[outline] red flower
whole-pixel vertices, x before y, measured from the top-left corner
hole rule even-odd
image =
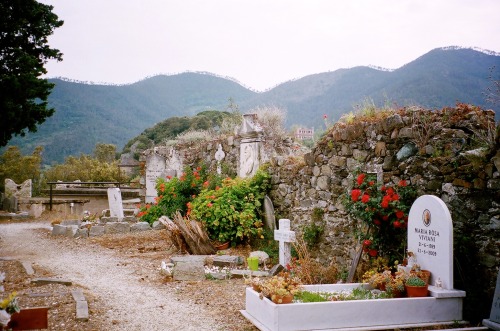
[[[363,245],[366,246],[370,246],[372,242],[373,241],[366,239],[368,240],[364,240]]]
[[[324,119],[327,119],[328,116],[325,114],[323,116]]]
[[[381,221],[377,219],[376,219],[373,221],[375,225],[380,226],[381,225]]]
[[[393,194],[392,197],[392,201],[398,201],[399,199],[399,195],[397,194]]]
[[[390,196],[394,194],[395,193],[393,188],[392,187],[388,187],[390,188],[387,188],[387,192],[386,194]]]
[[[197,167],[196,169],[197,171],[201,171],[202,168],[201,167]]]
[[[389,202],[388,200],[384,198],[381,203],[381,207],[385,209],[389,207]]]
[[[373,249],[370,249],[368,253],[371,257],[376,257],[378,254],[377,250]]]
[[[367,194],[363,194],[361,201],[366,204],[367,203],[369,202],[370,198],[371,197]]]
[[[207,181],[206,180],[203,184],[203,187],[207,188],[209,186],[209,182]]]
[[[373,186],[374,185],[374,181],[370,181],[368,184],[370,185],[368,186]]]
[[[402,226],[402,224],[398,221],[397,221],[393,222],[394,229],[395,228],[401,228]]]
[[[215,199],[215,196],[213,195],[210,196],[211,199]]]
[[[168,175],[170,176],[167,176],[167,179],[170,179],[168,180],[172,179],[172,176]]]
[[[351,197],[353,202],[354,202],[358,201],[361,194],[361,190],[357,189],[353,189],[351,193]]]
[[[405,217],[403,216],[405,216],[403,211],[399,210],[395,213],[395,214],[398,219],[401,219]]]
[[[212,207],[213,204],[210,202],[208,204],[207,202],[207,207]]]
[[[399,184],[397,184],[401,187],[406,187],[407,185],[407,181],[405,180],[400,180]]]
[[[365,178],[365,174],[363,173],[362,172],[359,176],[358,174],[357,181],[358,186],[362,185],[363,182]]]
[[[382,191],[380,192],[385,192],[386,191],[386,187],[387,186],[383,185],[380,190]]]
[[[382,218],[383,219],[381,220],[388,221],[389,217],[388,215],[383,215]]]

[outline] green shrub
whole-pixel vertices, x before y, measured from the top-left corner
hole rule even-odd
[[[256,236],[262,237],[262,231],[263,223],[260,218],[260,208],[264,197],[269,188],[270,181],[270,177],[266,172],[259,170],[252,179],[243,179],[239,178],[233,179],[229,178],[223,179],[222,186],[211,189],[203,189],[199,195],[188,205],[189,209],[187,214],[200,221],[205,225],[210,238],[220,242],[225,242],[230,241],[234,244],[244,241]]]
[[[142,207],[138,215],[141,219],[141,221],[145,221],[151,224],[162,216],[172,217],[178,210],[182,215],[186,214],[188,208],[187,204],[195,198],[201,191],[204,187],[209,188],[216,185],[220,180],[215,176],[210,177],[205,164],[193,169],[187,166],[180,178],[175,177],[159,178],[156,183],[157,196],[154,204],[147,204]]]

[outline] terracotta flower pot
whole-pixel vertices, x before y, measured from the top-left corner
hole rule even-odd
[[[253,290],[259,293],[262,291],[261,285],[257,284],[252,284],[252,286]]]
[[[428,294],[428,285],[422,286],[411,286],[405,285],[406,291],[408,297],[426,297]]]
[[[217,245],[214,247],[218,250],[224,250],[229,248],[230,242],[225,242],[225,243],[218,245]]]
[[[276,304],[285,304],[292,303],[294,296],[291,294],[283,296],[279,295],[272,295],[271,297],[272,301]]]

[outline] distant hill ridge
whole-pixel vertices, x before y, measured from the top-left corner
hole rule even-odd
[[[206,110],[226,110],[230,98],[245,112],[257,106],[274,105],[287,109],[287,126],[297,124],[309,127],[324,128],[323,114],[327,114],[330,121],[335,121],[343,114],[348,112],[368,98],[380,106],[387,104],[401,106],[416,104],[432,109],[438,109],[461,102],[470,103],[495,110],[500,119],[500,105],[486,104],[484,93],[491,83],[487,78],[491,75],[490,68],[495,67],[494,80],[500,80],[500,54],[489,51],[451,46],[432,50],[400,68],[392,70],[369,66],[361,66],[310,75],[283,83],[265,92],[257,92],[243,86],[237,80],[204,72],[188,72],[172,75],[157,75],[131,84],[117,85],[76,82],[68,79],[49,79],[56,85],[49,99],[49,104],[56,109],[55,114],[39,127],[37,133],[11,139],[10,145],[19,145],[24,153],[31,153],[36,145],[45,145],[44,163],[62,162],[68,155],[91,154],[96,143],[112,143],[120,150],[128,141],[156,123],[174,116],[191,116]]]

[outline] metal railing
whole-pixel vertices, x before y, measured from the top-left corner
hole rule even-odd
[[[67,185],[114,185],[120,188],[120,185],[125,183],[117,182],[47,182],[48,185],[49,183],[49,189],[50,199],[49,201],[50,211],[52,211],[53,205],[53,185],[60,185],[58,184]]]

